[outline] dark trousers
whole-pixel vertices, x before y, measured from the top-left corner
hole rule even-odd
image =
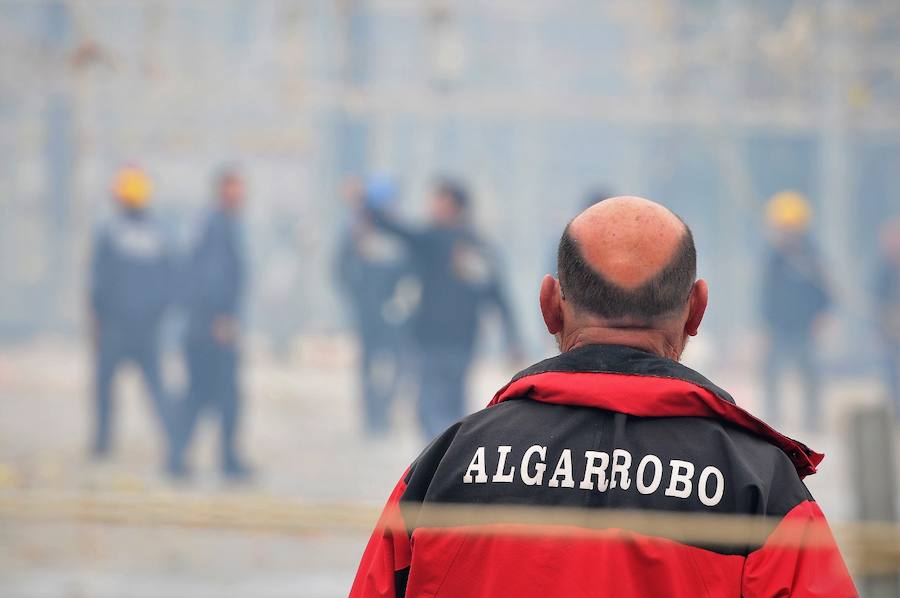
[[[153,412],[157,419],[164,438],[169,439],[169,421],[168,404],[161,380],[159,344],[155,332],[149,331],[131,331],[102,324],[97,346],[95,374],[95,425],[92,449],[95,454],[102,455],[111,451],[112,419],[114,412],[113,382],[116,373],[121,365],[130,362],[136,365],[140,370],[150,399]]]
[[[800,375],[802,384],[805,409],[805,420],[812,429],[819,429],[822,418],[820,396],[820,374],[813,339],[808,335],[781,336],[772,335],[764,365],[764,390],[766,397],[767,418],[771,424],[779,423],[782,398],[780,384],[786,370],[795,369]]]
[[[198,419],[203,410],[213,411],[220,420],[220,456],[222,468],[227,471],[239,467],[241,462],[237,453],[237,433],[240,415],[237,372],[238,364],[238,352],[232,347],[224,347],[212,339],[191,339],[185,349],[189,380],[187,393],[176,411],[177,419],[173,426],[173,443],[169,466],[176,469],[184,466],[184,458],[193,437]]]
[[[390,409],[399,384],[400,374],[400,343],[395,332],[387,331],[382,335],[360,334],[361,353],[359,367],[363,401],[365,431],[370,434],[379,434],[388,431]]]
[[[418,415],[423,432],[428,439],[432,439],[465,415],[466,399],[465,395],[466,379],[471,360],[471,351],[465,348],[422,347]]]

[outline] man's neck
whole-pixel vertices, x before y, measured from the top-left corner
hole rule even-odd
[[[620,328],[601,326],[587,326],[578,329],[560,340],[560,348],[563,353],[588,345],[605,344],[622,345],[645,351],[663,357],[677,361],[680,357],[680,351],[670,339],[667,333],[659,330],[643,328]]]

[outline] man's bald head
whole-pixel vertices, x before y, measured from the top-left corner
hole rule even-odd
[[[639,197],[615,197],[591,206],[572,221],[563,234],[558,251],[558,273],[561,287],[566,299],[579,308],[610,321],[637,326],[652,323],[683,308],[688,301],[696,275],[696,252],[691,231],[679,217],[661,205]]]

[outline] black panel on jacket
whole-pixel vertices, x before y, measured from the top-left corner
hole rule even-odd
[[[778,448],[744,430],[727,423],[701,417],[644,418],[592,408],[540,403],[527,400],[511,400],[474,414],[446,434],[420,456],[408,479],[409,486],[403,497],[404,515],[410,528],[415,528],[416,508],[422,504],[500,504],[760,515],[781,517],[810,496],[787,456]],[[623,475],[615,476],[619,486],[612,488],[609,465],[604,475],[609,486],[603,493],[597,489],[599,478],[592,476],[593,490],[580,487],[586,476],[586,451],[605,452],[612,460],[615,449],[629,453],[631,461],[627,476],[628,490],[621,489]],[[722,498],[713,506],[704,505],[699,498],[699,476],[709,465],[721,472],[724,480]],[[692,489],[686,498],[665,495],[671,483],[671,460],[693,464]],[[663,468],[655,491],[643,495],[637,488],[637,471],[641,460],[649,454],[657,457]],[[533,454],[526,464],[526,475],[533,478],[537,473],[536,464],[541,461],[546,467],[541,484],[525,485],[521,470],[523,455],[532,446],[546,447],[544,460]],[[557,477],[558,487],[549,486],[564,449],[571,450],[573,488],[563,487],[564,476]],[[478,447],[484,447],[484,469],[489,480],[482,483],[463,483]],[[492,482],[497,471],[500,445],[510,447],[502,474],[514,473],[510,482]],[[756,546],[707,547],[723,553],[746,554]],[[651,488],[656,471],[655,465],[643,471],[644,489]],[[715,493],[716,480],[708,478],[705,492],[708,498]]]
[[[803,501],[812,499],[790,459],[780,448],[747,430],[723,420],[697,417],[640,417],[599,408],[545,403],[522,398],[508,400],[476,413],[455,424],[432,442],[411,467],[401,505],[410,533],[417,527],[418,510],[432,504],[515,505],[753,515],[780,518]],[[729,395],[695,372],[675,362],[627,347],[597,346],[576,350],[529,368],[515,378],[546,372],[594,372],[683,379],[698,385],[733,403]],[[699,546],[725,554],[747,554],[759,546]]]

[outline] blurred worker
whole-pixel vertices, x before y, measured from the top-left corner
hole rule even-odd
[[[876,297],[879,329],[884,344],[885,356],[885,370],[889,393],[893,402],[896,417],[900,420],[900,366],[900,218],[895,218],[883,227],[880,237],[882,251],[876,281]]]
[[[159,421],[164,438],[168,439],[168,406],[160,375],[160,324],[170,300],[172,265],[161,229],[148,210],[152,189],[151,179],[138,167],[126,167],[118,173],[113,184],[112,194],[117,207],[112,218],[99,229],[94,241],[91,280],[91,314],[96,352],[96,397],[95,432],[92,448],[93,455],[99,458],[108,455],[111,449],[111,421],[113,406],[112,386],[115,374],[122,362],[133,362],[141,371],[155,414]]]
[[[767,205],[767,218],[771,227],[772,241],[762,277],[762,314],[768,337],[768,346],[764,364],[764,374],[767,416],[770,421],[778,422],[782,396],[779,389],[783,371],[794,366],[802,378],[806,411],[805,420],[814,431],[821,426],[822,412],[819,404],[820,392],[820,378],[817,355],[816,337],[830,303],[830,296],[819,253],[808,233],[812,212],[809,203],[800,193],[784,191],[776,194]]]
[[[225,167],[215,177],[215,202],[200,238],[191,255],[186,272],[188,323],[186,354],[189,378],[188,391],[180,407],[173,435],[173,449],[170,459],[170,473],[176,476],[188,475],[185,454],[193,435],[198,416],[203,409],[211,409],[219,419],[221,428],[220,445],[220,464],[224,475],[233,478],[245,478],[252,472],[238,455],[237,438],[241,414],[238,376],[240,333],[240,311],[245,285],[245,268],[240,227],[240,213],[245,197],[244,179],[235,167]]]
[[[696,252],[691,232],[677,216],[658,204],[630,196],[597,203],[572,221],[561,237],[557,279],[547,275],[540,287],[540,306],[548,332],[555,337],[563,354],[527,368],[496,394],[488,407],[450,426],[419,456],[396,487],[363,556],[350,598],[422,596],[546,598],[551,596],[654,597],[741,596],[751,598],[782,596],[852,597],[857,593],[821,512],[801,480],[815,471],[823,456],[777,432],[736,405],[727,393],[678,361],[689,337],[697,334],[708,301],[707,283],[696,279]],[[615,517],[617,510],[760,517],[757,530],[776,522],[767,538],[700,543],[686,538],[698,524],[687,517],[679,530],[638,524],[643,531],[630,528],[631,517]],[[591,529],[583,522],[605,512],[617,522],[607,529]],[[535,507],[526,515],[510,507]]]
[[[389,210],[395,201],[396,189],[392,181],[384,177],[372,177],[363,185],[357,181],[347,181],[347,198],[354,209],[353,218],[339,244],[336,266],[337,282],[352,311],[353,320],[360,346],[359,368],[364,412],[364,429],[368,436],[380,436],[389,431],[389,412],[397,389],[401,371],[401,344],[402,326],[406,315],[398,302],[399,285],[408,272],[406,250],[397,239],[384,233],[373,225],[367,212],[361,209],[364,202],[381,210]]]
[[[433,191],[431,225],[421,230],[400,223],[377,205],[368,205],[373,221],[380,229],[391,233],[406,244],[414,268],[421,283],[421,301],[413,322],[413,332],[420,354],[420,393],[418,407],[419,420],[426,436],[432,436],[463,415],[465,410],[465,384],[477,337],[481,312],[487,307],[498,310],[502,318],[508,346],[512,355],[519,353],[519,338],[512,312],[502,287],[495,257],[489,247],[477,234],[469,221],[470,199],[467,190],[457,182],[444,180],[437,183]]]

